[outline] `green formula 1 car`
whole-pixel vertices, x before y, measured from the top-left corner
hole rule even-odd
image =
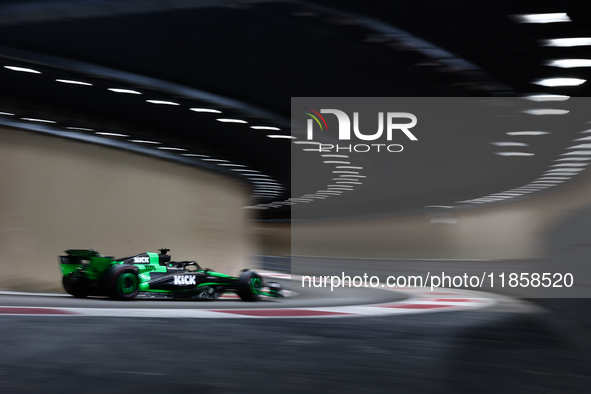
[[[207,268],[201,268],[195,261],[172,261],[167,249],[159,249],[159,253],[143,253],[115,260],[112,256],[104,256],[92,249],[71,249],[64,251],[68,254],[60,257],[64,290],[75,297],[83,298],[91,295],[104,296],[120,300],[128,300],[136,298],[213,300],[228,292],[236,293],[243,301],[256,301],[265,296],[279,298],[283,297],[281,285],[277,283],[269,283],[265,285],[262,277],[254,271],[245,270],[237,277],[215,272]]]

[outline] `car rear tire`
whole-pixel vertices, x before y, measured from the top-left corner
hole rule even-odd
[[[110,298],[120,300],[129,300],[134,298],[137,296],[139,289],[139,282],[138,273],[136,269],[129,266],[121,265],[117,265],[112,267],[111,267],[107,273],[107,291]]]
[[[77,298],[87,298],[90,294],[90,286],[86,279],[80,276],[71,276],[64,276],[62,279],[62,283],[65,291],[69,294]]]
[[[260,300],[262,288],[264,287],[264,283],[262,277],[254,271],[244,271],[240,276],[238,280],[238,294],[240,298],[244,301],[255,301]]]

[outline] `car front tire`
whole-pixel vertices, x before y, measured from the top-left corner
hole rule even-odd
[[[238,294],[240,298],[244,301],[255,301],[260,300],[261,296],[260,294],[264,285],[263,279],[260,275],[253,271],[244,271],[240,276],[238,280]]]

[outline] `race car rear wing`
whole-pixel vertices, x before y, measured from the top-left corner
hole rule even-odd
[[[67,275],[81,268],[86,264],[88,265],[86,270],[87,276],[92,279],[96,278],[112,265],[113,261],[113,256],[104,256],[93,249],[70,249],[65,251],[68,254],[64,256],[60,256],[60,263],[63,275]]]

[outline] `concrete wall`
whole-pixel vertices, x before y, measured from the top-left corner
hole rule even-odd
[[[589,175],[581,175],[579,179],[566,185],[525,200],[458,211],[442,210],[423,214],[366,219],[293,223],[290,227],[270,223],[258,226],[268,230],[259,232],[266,254],[312,256],[359,258],[433,259],[466,259],[470,260],[485,259],[535,259],[545,256],[547,244],[544,233],[563,218],[591,204],[591,180]],[[432,219],[455,219],[456,224],[432,223]],[[282,249],[277,245],[290,245]]]
[[[58,255],[68,248],[93,248],[104,254],[120,257],[170,247],[173,260],[195,260],[204,266],[232,274],[245,267],[250,256],[257,253],[249,231],[248,214],[242,207],[249,204],[246,185],[225,176],[191,167],[132,153],[35,133],[2,128],[0,135],[0,288],[41,291],[61,289]]]

